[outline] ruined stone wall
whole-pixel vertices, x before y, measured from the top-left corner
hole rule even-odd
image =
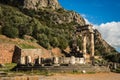
[[[74,64],[72,65],[77,64],[84,64],[85,63],[85,59],[83,58],[76,57],[72,56],[73,57],[65,57],[59,58],[59,63],[62,64]]]
[[[85,62],[88,63],[90,63],[91,62],[90,57],[90,55],[88,54],[84,55],[86,56]]]
[[[19,57],[23,57],[30,56],[31,58],[32,63],[36,62],[35,61],[35,59],[39,58],[37,57],[42,57],[41,53],[42,55],[42,50],[40,49],[22,49],[21,52],[21,56]]]
[[[22,49],[17,46],[15,46],[15,51],[13,57],[13,62],[18,63],[19,63],[19,62],[21,58],[21,57],[25,57],[30,56],[31,58],[32,63],[34,63],[34,60],[38,58],[38,57],[42,57],[42,49]]]
[[[0,64],[11,63],[12,63],[12,59],[14,51],[14,44],[7,44],[1,43],[0,46]]]
[[[21,55],[21,49],[17,46],[15,46],[15,49],[13,55],[12,62],[17,63],[18,63],[19,59]]]

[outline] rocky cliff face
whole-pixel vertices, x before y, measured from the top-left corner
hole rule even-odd
[[[94,33],[95,37],[95,49],[96,55],[98,53],[99,54],[106,55],[108,53],[117,53],[114,48],[107,43],[102,37],[99,31],[97,30],[95,30],[95,35]],[[99,53],[100,52],[102,53]]]
[[[61,7],[58,2],[57,0],[24,0],[24,8],[31,9],[35,9],[46,8],[57,9],[61,8]]]
[[[46,8],[57,9],[61,8],[61,7],[58,2],[57,0],[1,0],[0,2],[7,4],[8,4],[16,6],[25,8],[29,9],[33,9],[37,10],[42,8]]]
[[[49,22],[50,22],[57,25],[57,24],[68,24],[68,23],[75,23],[76,24],[76,23],[80,25],[84,25],[85,24],[85,21],[82,16],[82,17],[78,14],[72,11],[67,11],[62,8],[60,8],[60,9],[53,11],[52,10],[43,10],[43,11],[40,11],[40,14],[39,17],[42,19],[43,19],[43,17],[48,18],[44,20],[51,20]],[[41,16],[40,16],[41,15]]]
[[[19,7],[20,8],[22,7],[23,8],[31,10],[31,9],[33,10],[37,10],[41,9],[45,10],[48,9],[48,11],[45,11],[49,14],[45,15],[47,14],[45,13],[43,16],[49,16],[52,22],[53,20],[55,24],[61,24],[73,22],[77,23],[81,25],[84,25],[85,23],[84,19],[78,14],[72,11],[67,11],[62,8],[58,2],[58,0],[1,0],[0,2],[6,4]],[[57,10],[55,11],[49,11],[51,10]]]

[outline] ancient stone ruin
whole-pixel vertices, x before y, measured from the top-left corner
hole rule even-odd
[[[82,50],[79,49],[76,42],[74,44],[73,42],[73,47],[70,53],[71,54],[68,58],[68,56],[63,56],[59,57],[55,56],[51,56],[50,58],[44,58],[41,56],[42,52],[42,50],[40,49],[21,49],[20,47],[16,46],[15,48],[15,52],[13,56],[13,61],[22,65],[33,65],[31,64],[40,65],[51,65],[58,66],[66,64],[67,65],[72,64],[70,65],[80,64],[84,64],[90,62],[94,59],[94,31],[92,27],[92,25],[86,25],[84,26],[78,26],[75,32],[78,34],[76,35],[81,35],[82,37],[83,44],[82,45]],[[87,35],[91,35],[91,45],[90,47],[91,51],[90,56],[88,59],[87,56],[86,42],[87,44],[86,36],[89,36]],[[90,59],[89,60],[89,61],[86,60]]]
[[[35,61],[33,60],[39,57],[41,57],[42,51],[42,49],[23,49],[18,46],[15,46],[15,50],[13,56],[13,62],[16,63],[26,64],[27,63],[34,63]]]
[[[14,59],[17,59],[17,62],[18,64],[14,70],[39,70],[56,71],[61,71],[59,72],[63,71],[67,72],[72,71],[80,71],[84,70],[91,71],[95,71],[96,69],[96,67],[93,67],[91,64],[93,64],[94,60],[94,31],[92,27],[92,25],[86,25],[84,26],[78,26],[76,30],[75,34],[80,35],[82,36],[82,40],[83,42],[82,46],[82,50],[79,49],[76,42],[74,43],[73,44],[73,48],[70,53],[72,55],[68,56],[62,56],[60,57],[56,56],[52,56],[49,58],[44,58],[41,56],[42,52],[41,49],[20,49],[20,48],[16,46],[16,52],[14,56]],[[91,42],[90,46],[91,52],[89,57],[86,56],[88,55],[86,47],[87,41],[86,37],[89,35],[91,35],[90,38]],[[105,67],[100,67],[102,68],[97,70],[99,70],[110,71]],[[90,63],[90,64],[89,66],[88,63]]]

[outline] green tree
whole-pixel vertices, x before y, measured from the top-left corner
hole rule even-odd
[[[59,45],[59,42],[57,38],[58,37],[51,37],[50,42],[51,46],[56,47],[60,46]]]
[[[22,24],[24,25],[20,25],[19,30],[20,33],[19,36],[22,37],[25,35],[32,35],[33,29],[33,27],[27,24]]]
[[[2,26],[0,24],[0,34],[2,34]]]
[[[68,43],[67,39],[63,38],[65,37],[60,36],[59,38],[58,36],[59,46],[61,49],[65,49],[68,45]]]
[[[79,45],[80,50],[82,50],[82,40],[83,39],[79,38],[77,40],[78,47]]]
[[[51,46],[50,46],[48,37],[43,33],[44,34],[39,34],[38,37],[38,43],[45,48],[49,49]]]
[[[33,27],[33,31],[32,36],[37,39],[38,39],[38,36],[40,33],[41,26],[42,28],[43,26],[37,19],[33,18],[32,17],[31,24]]]
[[[17,28],[8,26],[4,26],[2,29],[2,34],[3,34],[11,38],[15,38],[18,37],[19,32]]]

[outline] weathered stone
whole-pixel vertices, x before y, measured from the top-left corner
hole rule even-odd
[[[85,64],[85,59],[84,58],[80,58],[80,64]]]
[[[35,58],[35,63],[33,64],[37,65],[41,65],[42,64],[42,60],[41,57],[37,56],[39,57],[36,59]]]
[[[94,57],[94,34],[95,33],[91,32],[91,56]]]
[[[39,66],[41,63],[41,59],[42,58],[38,57],[38,62]]]
[[[69,64],[70,62],[70,57],[64,57],[63,61],[64,63],[65,64]]]
[[[82,74],[83,72],[85,75],[86,71],[87,70],[82,70]]]
[[[29,9],[35,9],[46,8],[57,9],[61,8],[61,7],[58,2],[58,0],[0,0],[1,3],[8,4],[14,6],[21,7]]]
[[[86,34],[84,34],[83,37],[83,53],[86,54],[86,43],[87,45],[86,41],[87,43],[86,38]]]
[[[70,60],[70,64],[74,65],[75,63],[75,57],[73,56],[71,56]]]
[[[53,60],[54,64],[59,64],[59,58],[58,57],[54,57],[54,62]]]
[[[76,58],[75,61],[76,64],[80,64],[80,58]]]
[[[59,60],[60,64],[63,64],[64,62],[64,57],[60,57]]]
[[[32,62],[31,57],[32,56],[28,56],[28,63],[31,63]]]
[[[117,65],[118,64],[114,63],[113,64],[114,69],[117,69]]]
[[[56,66],[60,66],[59,62],[59,58],[58,57],[54,57],[53,62],[55,67]]]
[[[12,59],[14,51],[14,45],[13,44],[5,43],[0,43],[0,64],[11,63],[12,63]]]
[[[25,64],[25,57],[24,56],[20,58],[20,64]]]
[[[57,9],[61,8],[61,7],[58,2],[57,0],[24,0],[24,8],[31,9],[37,9],[46,8]]]
[[[14,51],[14,55],[13,55],[13,62],[15,62],[15,63],[20,63],[20,61],[21,59],[24,59],[22,57],[31,56],[31,63],[35,63],[35,59],[37,59],[38,58],[38,56],[41,57],[42,54],[42,49],[21,49],[20,47],[17,46],[15,46],[15,51]],[[24,63],[24,60],[23,60],[23,63]],[[22,57],[21,56],[22,56]],[[20,59],[20,60],[19,60]]]
[[[26,64],[31,64],[31,56],[26,56]]]
[[[6,66],[4,64],[0,64],[0,68],[2,68]]]

